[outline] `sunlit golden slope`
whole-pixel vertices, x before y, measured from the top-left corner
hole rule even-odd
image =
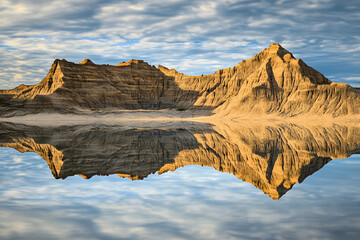
[[[274,113],[283,116],[293,116],[302,114],[321,115],[326,114],[334,117],[342,115],[352,115],[360,113],[360,91],[346,84],[340,83],[334,83],[329,80],[320,73],[307,65],[300,59],[295,59],[292,54],[278,44],[273,44],[249,60],[243,61],[231,68],[219,70],[213,74],[194,77],[185,75],[177,72],[173,69],[170,70],[160,66],[159,69],[163,71],[167,75],[175,77],[175,81],[182,89],[198,91],[200,96],[193,106],[207,106],[216,108],[214,112],[221,116],[227,115],[250,114],[260,115]]]

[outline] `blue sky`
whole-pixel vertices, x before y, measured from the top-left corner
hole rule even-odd
[[[210,74],[220,68],[230,67],[256,54],[273,42],[278,42],[294,54],[296,58],[301,58],[309,65],[316,69],[335,82],[346,82],[354,86],[360,86],[360,2],[356,0],[339,1],[331,0],[309,0],[297,1],[279,0],[275,1],[229,0],[174,0],[162,1],[158,0],[146,1],[56,0],[52,1],[38,0],[1,0],[0,8],[0,88],[11,88],[21,84],[34,84],[41,80],[46,74],[54,59],[58,58],[76,62],[89,58],[99,64],[114,64],[132,59],[142,59],[153,65],[161,64],[190,75]]]

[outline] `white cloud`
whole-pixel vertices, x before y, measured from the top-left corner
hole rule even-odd
[[[360,77],[345,77],[344,79],[348,81],[360,81]]]

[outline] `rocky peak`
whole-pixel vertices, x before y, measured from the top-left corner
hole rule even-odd
[[[158,65],[157,69],[158,69],[162,72],[167,75],[173,76],[177,74],[179,74],[179,72],[178,72],[173,68],[170,69],[164,66],[160,65]]]
[[[89,59],[85,59],[81,62],[77,64],[86,65],[94,65],[95,67],[95,64]]]
[[[121,62],[116,65],[117,66],[144,66],[149,67],[147,66],[151,67],[148,63],[143,61],[144,60],[139,60],[133,59],[127,62]]]
[[[295,59],[291,53],[280,45],[281,44],[276,43],[273,43],[266,49],[263,51],[267,51],[268,55],[271,56],[275,55],[281,57],[284,61],[285,59],[290,60],[291,58],[294,59]]]
[[[273,43],[267,48],[266,48],[261,52],[255,55],[253,58],[249,59],[252,62],[262,62],[267,61],[270,59],[275,59],[279,57],[284,62],[289,62],[292,60],[296,60],[294,56],[289,51],[284,48],[278,43]]]

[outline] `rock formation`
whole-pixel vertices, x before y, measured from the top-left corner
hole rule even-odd
[[[174,70],[161,66],[157,68],[139,60],[133,60],[121,63],[115,66],[105,65],[97,65],[87,59],[78,64],[72,63],[65,60],[55,60],[48,74],[40,83],[33,85],[21,85],[13,90],[0,90],[0,117],[44,112],[77,113],[105,112],[126,109],[156,109],[199,110],[203,114],[211,114],[236,116],[241,114],[254,115],[273,114],[292,117],[302,115],[327,115],[332,117],[360,115],[360,90],[345,84],[332,82],[317,71],[307,65],[300,59],[295,59],[292,54],[277,44],[273,44],[252,58],[241,62],[232,68],[222,69],[208,75],[194,76],[187,76]]]
[[[278,199],[293,187],[296,182],[300,183],[307,177],[317,171],[334,158],[345,158],[353,154],[360,153],[360,126],[355,124],[351,125],[308,126],[281,123],[272,125],[241,123],[213,126],[188,124],[186,128],[133,128],[104,125],[93,125],[50,127],[38,127],[7,123],[0,123],[0,147],[10,147],[22,152],[34,152],[40,155],[47,163],[54,177],[64,179],[70,176],[79,175],[85,178],[90,178],[95,175],[117,174],[121,177],[127,177],[135,180],[144,178],[153,173],[161,174],[188,165],[196,165],[212,167],[219,171],[231,173],[241,180],[251,183],[274,199]]]
[[[157,68],[139,60],[133,60],[115,65],[96,65],[89,58],[77,64],[62,60],[55,60],[48,74],[40,83],[33,85],[22,85],[10,90],[0,90],[0,116],[3,122],[8,117],[40,113],[69,113],[90,116],[100,119],[100,114],[110,121],[93,124],[81,125],[38,127],[0,122],[0,147],[10,147],[22,152],[36,152],[46,161],[54,177],[61,180],[74,175],[90,178],[95,175],[115,174],[132,179],[142,179],[156,172],[160,174],[188,165],[210,166],[220,171],[230,173],[260,189],[274,199],[278,199],[293,187],[296,182],[300,183],[308,176],[317,171],[334,158],[345,158],[355,153],[360,153],[360,127],[356,122],[328,123],[320,125],[296,124],[285,121],[270,123],[238,120],[244,118],[260,118],[265,115],[288,117],[304,116],[356,118],[360,116],[360,90],[343,83],[334,83],[277,44],[273,44],[251,59],[243,61],[231,68],[219,70],[212,74],[197,76],[187,76],[172,69],[161,66]],[[135,115],[133,110],[150,114],[148,110],[170,114],[179,111],[187,111],[182,116],[213,115],[205,121],[215,124],[193,123],[181,124],[181,127],[148,127],[112,126],[111,112],[119,118],[129,113]]]

